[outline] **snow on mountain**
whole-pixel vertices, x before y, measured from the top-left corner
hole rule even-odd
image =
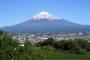
[[[24,22],[11,26],[7,27],[3,27],[3,30],[10,32],[32,32],[36,33],[43,32],[55,32],[53,33],[60,32],[83,32],[90,31],[90,26],[84,25],[82,25],[65,20],[67,19],[58,18],[51,14],[47,12],[41,12],[39,13],[30,19]]]
[[[32,18],[34,20],[41,20],[45,19],[51,21],[57,19],[61,19],[57,17],[56,17],[53,15],[47,12],[43,11],[39,13]]]

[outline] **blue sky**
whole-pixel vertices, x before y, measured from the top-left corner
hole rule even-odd
[[[69,21],[77,23],[86,25],[90,25],[90,0],[0,0],[0,27],[4,26],[8,26],[20,23],[29,19],[33,16],[42,11],[47,11],[51,13],[56,16],[61,17],[68,20]]]

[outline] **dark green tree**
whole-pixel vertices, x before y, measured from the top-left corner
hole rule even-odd
[[[0,38],[0,60],[9,60],[13,59],[15,52],[17,45],[18,47],[18,42],[14,40],[9,36],[6,34],[5,34],[1,37]]]
[[[49,38],[46,40],[42,42],[37,43],[37,46],[43,46],[50,45],[54,45],[54,41],[55,42],[53,38],[49,37],[51,38]]]

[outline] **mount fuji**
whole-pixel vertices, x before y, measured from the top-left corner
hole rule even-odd
[[[47,12],[41,12],[39,13],[30,19],[26,21],[12,26],[4,27],[2,29],[8,32],[30,32],[34,33],[49,32],[55,33],[60,32],[85,32],[90,31],[90,26],[86,25],[83,25],[75,23],[68,21],[65,19],[53,16],[53,15]]]

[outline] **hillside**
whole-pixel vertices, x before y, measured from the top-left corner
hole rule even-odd
[[[36,15],[32,18],[28,20],[27,20],[24,22],[22,22],[18,24],[12,26],[4,27],[3,26],[3,30],[10,32],[30,32],[34,33],[47,32],[57,33],[58,32],[85,32],[90,31],[90,26],[84,25],[79,24],[71,22],[67,20],[62,18],[58,18],[54,16],[53,15],[48,13],[49,12],[40,12],[40,13]]]

